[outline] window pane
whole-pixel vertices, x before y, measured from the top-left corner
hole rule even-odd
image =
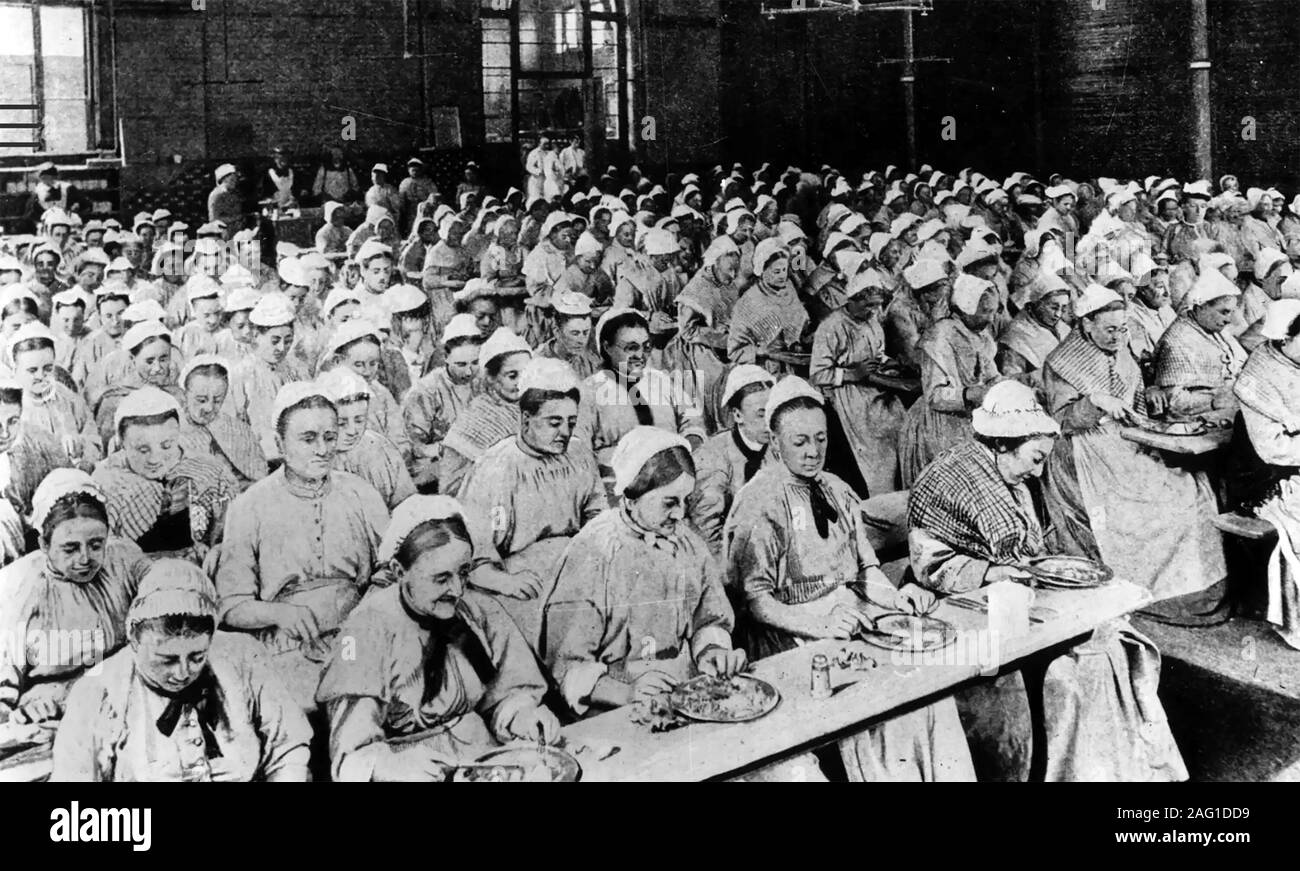
[[[583,126],[584,110],[582,95],[584,80],[578,79],[546,80],[531,80],[526,79],[518,81],[519,95],[519,133],[521,139],[534,138],[541,133],[550,130],[569,135],[580,132]]]
[[[86,96],[86,64],[84,50],[84,9],[77,7],[49,7],[41,7],[41,37],[44,74],[45,148],[54,152],[85,151],[88,147],[88,126]]]
[[[482,0],[481,7],[482,11],[499,12],[506,12],[510,10],[513,0]]]
[[[585,21],[578,0],[521,0],[519,19],[520,65],[522,70],[528,72],[582,72],[585,66],[584,35]]]
[[[593,68],[597,70],[606,69],[618,70],[619,62],[618,26],[615,22],[592,21],[592,48]]]
[[[32,29],[32,14],[30,8],[10,5],[0,5],[0,102],[18,104],[33,103],[35,74]],[[19,143],[35,142],[38,130],[26,128],[0,129],[0,142]],[[36,121],[36,112],[27,110],[0,110],[0,124],[30,124]],[[28,154],[35,150],[30,146],[18,147],[0,147],[0,155]]]
[[[485,116],[485,138],[488,143],[507,143],[512,142],[510,116]]]

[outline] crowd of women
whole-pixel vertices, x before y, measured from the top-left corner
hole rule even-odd
[[[1296,646],[1300,525],[1300,203],[1235,180],[990,178],[974,170],[867,171],[856,183],[836,170],[764,167],[652,179],[610,167],[593,188],[549,197],[461,189],[454,204],[421,203],[402,242],[395,217],[377,198],[355,230],[332,211],[312,251],[281,244],[264,263],[256,236],[211,222],[193,230],[162,210],[122,226],[45,210],[38,235],[0,237],[0,684],[0,723],[58,722],[52,776],[72,780],[431,779],[509,739],[557,741],[562,723],[651,700],[693,673],[727,675],[814,638],[850,638],[870,606],[921,613],[941,597],[1026,577],[1024,560],[1047,552],[1090,556],[1151,593],[1150,617],[1195,626],[1227,618],[1225,543],[1211,521],[1223,508],[1259,513],[1282,533],[1270,583],[1270,617]],[[850,780],[1182,779],[1186,774],[1155,692],[1157,651],[1124,620],[1066,652],[975,684],[815,752],[811,770]],[[1121,438],[1121,428],[1163,418],[1237,427],[1228,452],[1189,462]],[[97,638],[99,656],[53,655],[46,639],[63,632]],[[748,777],[781,779],[779,763]]]

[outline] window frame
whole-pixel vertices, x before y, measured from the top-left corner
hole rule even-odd
[[[95,41],[96,25],[93,2],[86,0],[4,0],[0,5],[18,8],[27,7],[31,12],[32,57],[34,104],[0,102],[0,109],[34,112],[35,119],[31,125],[0,126],[0,148],[9,149],[31,148],[30,152],[0,154],[0,162],[36,156],[96,153],[98,136],[96,120],[98,60]],[[82,60],[84,116],[82,120],[85,146],[78,150],[49,150],[46,134],[47,101],[41,13],[44,8],[74,8],[81,12],[82,34]],[[25,131],[30,131],[27,141],[16,141]]]

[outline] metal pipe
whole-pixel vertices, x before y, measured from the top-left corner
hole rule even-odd
[[[904,54],[900,81],[903,87],[907,144],[907,156],[909,169],[914,168],[918,165],[917,154],[917,133],[915,95],[915,58],[914,31],[912,11],[904,11],[903,20],[903,44]]]
[[[1194,119],[1193,128],[1193,151],[1195,172],[1198,178],[1212,179],[1212,125],[1210,95],[1210,75],[1211,63],[1209,57],[1207,0],[1191,0],[1191,59],[1190,64]]]

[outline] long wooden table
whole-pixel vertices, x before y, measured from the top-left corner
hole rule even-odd
[[[629,708],[621,708],[566,726],[563,732],[569,747],[588,747],[597,752],[578,753],[585,781],[698,781],[742,772],[819,744],[896,711],[945,693],[988,670],[988,659],[980,660],[979,651],[990,647],[986,615],[944,604],[934,614],[963,630],[956,644],[936,653],[913,657],[873,647],[859,641],[818,641],[755,663],[753,674],[771,683],[781,694],[781,703],[766,717],[747,724],[694,724],[658,734],[632,721]],[[1086,633],[1109,621],[1135,611],[1149,601],[1147,590],[1119,580],[1098,589],[1075,591],[1038,590],[1036,604],[1055,610],[1060,616],[1041,624],[1031,624],[1028,634],[1005,640],[1000,661],[1003,666]],[[862,650],[877,661],[879,667],[865,671],[831,668],[835,694],[828,700],[813,700],[810,691],[811,658],[821,652],[833,660],[842,649]],[[604,760],[597,760],[598,751],[617,745],[618,751]]]
[[[1137,444],[1181,455],[1201,455],[1211,453],[1229,444],[1232,437],[1232,429],[1223,427],[1215,427],[1202,434],[1183,436],[1169,435],[1133,427],[1123,427],[1120,432],[1121,438]]]

